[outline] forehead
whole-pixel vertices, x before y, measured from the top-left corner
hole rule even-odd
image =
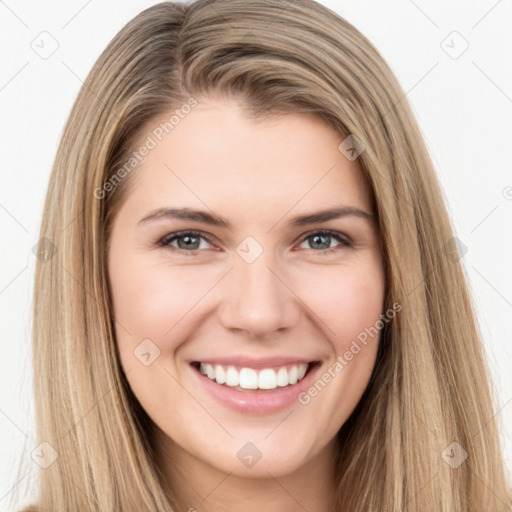
[[[304,208],[345,204],[370,209],[369,198],[363,177],[355,161],[349,161],[337,147],[346,138],[313,114],[293,113],[255,120],[245,114],[234,100],[202,99],[189,113],[173,117],[174,111],[165,112],[148,123],[141,132],[140,142],[151,140],[151,148],[140,162],[135,170],[137,185],[131,192],[141,201],[168,203],[182,201],[182,206],[197,206],[253,208],[255,213],[265,207],[284,211],[300,203]]]

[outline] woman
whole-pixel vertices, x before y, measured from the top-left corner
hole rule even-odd
[[[481,345],[456,244],[432,164],[410,108],[395,77],[371,43],[346,21],[312,0],[198,1],[187,6],[164,2],[142,12],[121,30],[94,65],[73,107],[57,155],[47,195],[41,235],[57,249],[38,263],[35,288],[34,355],[41,489],[34,510],[127,511],[315,510],[504,511],[511,508]]]

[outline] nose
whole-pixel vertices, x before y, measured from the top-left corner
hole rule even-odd
[[[229,284],[225,289],[225,298],[220,314],[221,321],[225,328],[243,331],[255,338],[262,338],[271,337],[273,333],[294,327],[300,319],[300,301],[286,282],[286,276],[275,263],[266,259],[263,253],[256,261],[249,263],[235,255],[234,267],[228,276]]]

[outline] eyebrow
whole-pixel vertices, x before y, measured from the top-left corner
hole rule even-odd
[[[230,222],[212,213],[200,210],[196,210],[188,208],[159,208],[152,211],[141,219],[137,224],[140,224],[159,219],[164,218],[193,221],[196,221],[214,226],[232,229],[232,226]],[[309,224],[326,222],[335,219],[348,216],[353,216],[367,220],[371,220],[375,217],[372,214],[356,207],[348,206],[342,206],[308,214],[294,217],[289,220],[290,227],[301,227]]]

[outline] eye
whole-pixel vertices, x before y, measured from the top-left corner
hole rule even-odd
[[[198,250],[203,249],[208,249],[207,245],[213,245],[203,233],[196,231],[183,231],[181,232],[171,233],[160,239],[156,244],[160,247],[166,247],[191,256],[197,254]],[[312,249],[316,250],[316,252],[325,253],[340,249],[344,247],[351,247],[352,243],[347,237],[340,233],[332,231],[322,230],[310,233],[304,238],[300,244],[309,243]],[[333,240],[340,242],[333,247],[331,244]],[[202,241],[206,243],[206,245]]]
[[[308,243],[310,244],[311,248],[316,249],[318,253],[322,251],[327,252],[331,249],[337,250],[343,247],[351,247],[352,243],[349,239],[340,233],[331,231],[322,230],[311,233],[306,236],[301,244]],[[335,246],[331,246],[333,239],[339,242],[339,244]]]
[[[198,249],[205,249],[204,244],[201,244],[201,240],[207,241],[207,244],[211,244],[207,238],[199,232],[195,231],[184,231],[182,232],[172,233],[165,236],[157,242],[157,245],[161,247],[169,247],[178,251],[192,255]],[[176,241],[177,246],[172,244]]]

